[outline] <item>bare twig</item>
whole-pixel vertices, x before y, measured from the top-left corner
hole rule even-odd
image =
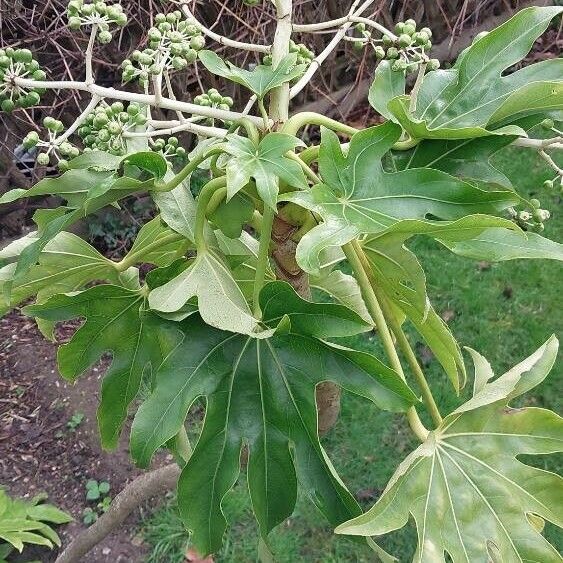
[[[75,538],[71,542],[57,558],[55,563],[76,563],[122,523],[130,513],[151,497],[161,495],[175,487],[180,473],[180,467],[174,463],[139,476],[122,490],[113,500],[108,510],[91,526]]]

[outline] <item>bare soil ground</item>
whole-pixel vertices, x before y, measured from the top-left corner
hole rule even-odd
[[[29,497],[44,491],[49,494],[49,500],[72,515],[76,522],[58,528],[64,545],[83,529],[82,512],[85,507],[94,505],[85,500],[85,484],[88,479],[106,480],[110,482],[112,496],[120,491],[126,483],[140,473],[128,459],[127,444],[124,439],[116,451],[106,452],[100,448],[96,420],[96,412],[101,377],[104,370],[103,361],[80,378],[75,385],[63,381],[56,369],[56,344],[46,341],[37,328],[33,320],[14,312],[0,320],[0,485],[6,487],[11,495]],[[144,549],[136,535],[136,518],[132,515],[121,529],[109,537],[88,556],[88,561],[94,563],[111,561],[133,563],[142,561]],[[41,549],[33,553],[26,551],[26,562],[33,556],[44,562],[54,561],[56,553]],[[58,341],[68,339],[76,327],[69,324],[57,329]],[[84,421],[73,431],[66,426],[74,413],[84,413]]]

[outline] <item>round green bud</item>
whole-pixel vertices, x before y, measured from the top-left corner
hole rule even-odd
[[[38,93],[34,92],[29,92],[25,97],[25,107],[32,107],[38,105],[40,101],[40,97]]]
[[[184,51],[184,58],[186,62],[190,64],[195,62],[197,59],[197,51],[193,49],[189,48],[188,50]]]
[[[140,110],[140,106],[136,103],[132,102],[133,103],[130,103],[127,109],[127,113],[131,116],[134,116],[138,114]]]
[[[158,64],[154,63],[156,64],[152,64],[148,69],[149,74],[155,76],[159,75],[161,71],[161,67]]]
[[[361,32],[365,31],[366,27],[365,23],[359,22],[360,23],[356,23],[354,27],[357,31]]]
[[[541,202],[537,199],[534,198],[530,200],[530,204],[532,208],[536,209],[540,208]]]
[[[429,37],[427,38],[431,38],[433,34],[431,29],[427,27],[424,27],[420,29],[420,33],[423,33]]]
[[[63,155],[67,155],[67,157],[71,153],[73,148],[71,144],[70,143],[65,141],[59,145],[59,152]]]
[[[386,58],[390,60],[396,59],[399,57],[399,53],[397,48],[393,47],[389,47],[386,54]]]
[[[201,36],[195,36],[191,38],[190,43],[190,47],[196,51],[198,51],[204,48],[205,46],[205,39],[204,37],[200,35]]]
[[[100,31],[98,34],[98,39],[102,44],[106,44],[110,43],[112,39],[112,35],[111,32],[107,31]]]
[[[374,53],[377,59],[381,59],[385,58],[386,53],[384,48],[380,46],[376,46],[375,48],[374,46]]]
[[[382,40],[384,45],[388,46],[393,45],[394,41],[393,40],[390,36],[386,35],[383,35]]]
[[[32,73],[39,69],[39,62],[35,60],[33,60],[27,65],[26,70],[31,73]]]
[[[171,62],[172,66],[175,70],[182,70],[186,68],[187,64],[186,60],[180,57],[174,57]]]
[[[15,50],[14,48],[10,47],[6,47],[5,49],[5,53],[8,57],[12,58],[14,56]]]
[[[37,164],[44,166],[49,165],[50,161],[50,156],[46,153],[39,153],[36,159]]]
[[[209,95],[211,101],[218,104],[222,103],[223,99],[222,95],[217,91],[213,92],[210,92]]]
[[[89,135],[90,135],[92,130],[91,127],[87,126],[83,126],[79,128],[77,132],[79,136],[83,139]]]
[[[139,63],[145,66],[150,66],[153,62],[153,57],[145,52],[141,54],[139,58]]]
[[[200,33],[199,27],[195,24],[188,24],[185,29],[185,31],[188,36],[192,36],[196,35]]]
[[[53,117],[49,116],[48,116],[43,119],[43,126],[49,130],[54,131],[54,130],[56,126],[56,121]]]
[[[400,72],[405,71],[407,67],[407,63],[404,60],[400,59],[399,60],[395,60],[391,66],[391,70],[395,71],[396,72]]]
[[[70,29],[75,31],[81,28],[81,21],[79,17],[74,16],[69,18],[68,23]]]
[[[404,34],[412,35],[414,34],[416,30],[416,26],[408,23],[405,23],[405,25],[403,31]]]
[[[115,121],[110,121],[107,126],[107,130],[113,135],[118,135],[122,133],[123,129],[122,125],[119,123]]]
[[[176,150],[176,156],[178,156],[182,157],[186,155],[186,151],[185,148],[181,147],[177,147]]]
[[[87,17],[93,15],[93,14],[95,10],[95,6],[92,4],[85,4],[81,9],[82,15]]]
[[[173,12],[166,15],[166,21],[172,24],[176,22],[176,16]]]
[[[25,63],[29,63],[32,61],[33,57],[32,52],[28,49],[17,49],[14,54],[14,60],[17,62]]]
[[[362,50],[364,47],[364,42],[360,41],[354,41],[353,44],[353,48],[358,51]]]
[[[37,132],[33,131],[30,131],[25,137],[22,142],[23,147],[27,149],[29,149],[35,146],[36,146],[39,141],[39,136]]]
[[[98,132],[97,137],[98,141],[105,142],[109,141],[111,137],[111,136],[110,132],[106,128],[102,129]]]
[[[401,34],[398,39],[399,46],[403,47],[407,47],[411,45],[412,41],[411,36],[407,34]]]
[[[554,127],[554,120],[549,118],[545,118],[539,125],[545,129],[550,130]]]
[[[543,184],[544,188],[549,189],[553,189],[554,185],[554,181],[552,180],[545,180]]]
[[[137,114],[139,115],[135,116],[135,124],[140,126],[145,125],[147,121],[147,117],[146,116],[142,114]]]
[[[177,137],[170,137],[168,140],[168,144],[174,147],[177,147],[179,142]]]
[[[124,111],[124,106],[122,102],[118,101],[111,103],[111,109],[114,114],[117,114]]]
[[[405,23],[403,22],[397,22],[394,29],[396,34],[400,34],[404,32]]]
[[[130,119],[130,115],[126,112],[120,112],[117,117],[119,122],[123,124],[127,123]]]
[[[433,58],[428,61],[428,63],[427,67],[429,71],[434,71],[439,69],[440,67],[440,61],[437,59]]]
[[[223,97],[223,103],[227,105],[230,109],[234,104],[234,101],[232,97],[226,96],[227,97]]]
[[[106,114],[104,113],[99,113],[94,119],[94,126],[99,129],[105,127],[109,120]]]
[[[121,27],[125,26],[127,24],[128,20],[126,14],[122,13],[120,13],[115,19],[116,24]]]
[[[162,13],[158,13],[155,17],[155,22],[156,24],[160,24],[166,21],[166,15]]]
[[[416,29],[416,21],[413,19],[411,18],[404,21],[405,25],[407,25],[414,26]]]
[[[11,60],[7,55],[4,55],[0,56],[0,67],[3,68],[7,68],[10,66]]]

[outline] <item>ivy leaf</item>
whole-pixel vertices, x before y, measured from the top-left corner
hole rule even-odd
[[[226,236],[232,239],[238,239],[241,235],[244,226],[252,219],[254,212],[254,204],[248,197],[240,193],[238,193],[229,200],[223,200],[215,210],[209,214],[208,219]]]
[[[350,334],[350,312],[337,305],[308,303],[293,293],[288,303],[284,302],[291,290],[281,281],[265,286],[260,303],[266,325],[277,326],[280,309],[284,310],[290,318],[288,331],[260,339],[219,331],[202,322],[197,316],[191,316],[182,325],[185,335],[183,342],[164,362],[158,372],[154,392],[139,410],[132,427],[131,452],[137,463],[145,467],[157,449],[177,434],[183,426],[187,413],[198,397],[206,397],[207,405],[204,426],[196,446],[180,477],[178,495],[181,514],[188,528],[192,529],[195,546],[203,554],[220,550],[226,523],[221,507],[224,498],[239,476],[241,449],[246,445],[248,452],[248,483],[253,509],[263,537],[293,512],[299,483],[303,491],[331,522],[339,522],[349,514],[359,514],[359,507],[338,477],[318,439],[315,388],[319,382],[331,380],[352,392],[367,398],[381,408],[403,411],[417,399],[396,374],[371,355],[326,343],[313,336],[318,333],[333,336],[343,333]],[[358,316],[355,323],[359,332],[365,331],[365,325]],[[327,325],[317,322],[324,315],[328,320]],[[303,315],[315,322],[297,321]]]
[[[197,297],[199,310],[202,317],[207,323],[219,329],[248,334],[255,332],[258,322],[253,316],[244,295],[233,277],[223,258],[213,251],[209,250],[198,254],[194,262],[177,276],[163,285],[152,290],[149,295],[149,302],[151,309],[166,313],[178,312],[192,297]]]
[[[533,522],[540,518],[563,527],[562,479],[556,475],[527,465],[515,458],[522,454],[542,455],[561,451],[563,420],[553,412],[539,408],[512,409],[508,402],[534,387],[546,377],[556,358],[558,341],[553,337],[531,356],[494,381],[482,384],[490,375],[488,365],[477,356],[476,370],[486,369],[475,377],[481,379],[481,388],[469,401],[445,418],[438,429],[430,433],[427,441],[405,459],[390,481],[376,505],[366,513],[337,527],[336,533],[372,536],[386,533],[404,526],[412,513],[418,529],[418,546],[413,562],[444,562],[446,552],[453,562],[496,561],[525,561],[558,562],[562,559],[557,551],[539,532]]]
[[[257,147],[250,139],[233,134],[228,136],[225,151],[232,156],[227,165],[227,197],[231,198],[249,183],[252,177],[256,182],[257,190],[264,203],[273,209],[276,208],[280,180],[295,188],[306,189],[308,185],[305,175],[299,164],[283,155],[303,144],[300,140],[293,136],[276,132],[264,136]]]
[[[423,269],[415,255],[403,245],[406,241],[415,235],[423,235],[435,238],[449,238],[452,242],[463,241],[477,237],[487,229],[493,227],[506,232],[510,229],[519,229],[514,223],[508,220],[494,217],[476,215],[466,217],[453,222],[406,220],[398,222],[382,233],[370,236],[363,242],[363,249],[369,262],[375,280],[388,297],[408,318],[423,337],[434,354],[443,367],[457,392],[465,385],[465,368],[459,346],[446,325],[431,307],[426,290],[426,279]]]
[[[164,178],[168,170],[168,164],[165,158],[160,154],[153,151],[142,151],[144,152],[139,152],[128,155],[123,159],[122,163],[136,166],[138,168],[151,174],[154,178],[159,180]]]
[[[98,421],[102,444],[106,448],[116,447],[122,426],[127,416],[128,406],[138,394],[144,372],[158,367],[165,356],[178,344],[180,335],[176,325],[146,311],[145,299],[139,292],[112,285],[98,285],[77,294],[55,295],[44,303],[25,307],[24,314],[52,321],[60,321],[81,317],[85,318],[85,322],[75,333],[69,342],[59,347],[57,358],[60,374],[67,380],[74,381],[107,352],[112,353],[112,362],[103,379],[100,404],[98,410]]]
[[[554,59],[540,62],[503,76],[503,72],[526,56],[535,41],[545,30],[552,19],[563,11],[562,7],[531,7],[522,10],[506,22],[475,42],[462,53],[453,68],[428,73],[418,94],[416,111],[412,115],[409,111],[409,96],[399,96],[390,101],[387,106],[409,134],[415,138],[433,138],[460,139],[495,134],[519,134],[516,127],[510,126],[495,130],[487,129],[502,119],[503,123],[525,114],[540,113],[547,109],[563,109],[563,99],[560,94],[560,86],[553,88],[552,84],[563,76],[563,59]],[[551,83],[543,86],[530,84],[542,82]],[[546,100],[541,102],[541,92]]]
[[[296,65],[297,54],[293,53],[285,56],[275,68],[270,65],[258,65],[251,71],[239,68],[229,62],[225,62],[213,51],[205,50],[199,52],[199,59],[210,72],[243,86],[250,90],[261,99],[271,90],[302,75],[305,69],[305,65]]]
[[[510,231],[499,228],[490,228],[483,231],[479,235],[466,240],[452,240],[442,237],[436,237],[439,241],[456,254],[478,260],[483,260],[494,262],[517,259],[549,259],[563,261],[563,245],[534,233],[517,230]]]
[[[392,61],[383,60],[377,66],[374,73],[374,79],[369,90],[368,99],[371,106],[381,115],[389,120],[396,121],[396,119],[387,107],[388,103],[397,96],[404,95],[405,91],[406,80],[404,72],[399,72],[391,70]]]
[[[322,251],[332,246],[342,246],[362,234],[382,232],[398,220],[405,219],[423,219],[430,215],[441,219],[454,220],[470,214],[482,213],[486,214],[498,212],[519,202],[519,196],[509,191],[484,191],[442,172],[431,169],[414,169],[391,173],[384,171],[381,159],[398,139],[402,129],[392,122],[360,131],[353,137],[347,155],[343,154],[338,137],[331,131],[323,129],[319,161],[319,169],[323,182],[310,190],[295,192],[283,196],[283,200],[292,201],[320,215],[324,222],[307,233],[301,240],[297,249],[297,258],[300,265],[306,272],[318,272]]]

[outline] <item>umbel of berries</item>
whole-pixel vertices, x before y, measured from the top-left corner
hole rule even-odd
[[[45,72],[39,68],[39,63],[33,57],[32,53],[27,49],[15,49],[11,47],[7,47],[4,49],[0,49],[0,108],[2,111],[9,112],[19,108],[28,108],[37,105],[44,90],[40,88],[25,88],[14,85],[14,78],[19,77],[31,78],[34,80],[44,80],[46,76]]]
[[[110,26],[114,25],[121,28],[127,24],[128,19],[120,4],[108,4],[102,1],[88,3],[81,0],[71,0],[68,5],[67,10],[68,21],[70,29],[77,30],[84,26],[91,27],[95,26],[98,41],[103,44],[107,44],[111,41],[112,37]]]
[[[205,40],[202,34],[200,27],[193,22],[183,19],[181,11],[177,10],[166,15],[161,13],[155,16],[155,26],[150,28],[147,33],[148,41],[148,47],[142,50],[136,50],[122,64],[122,81],[127,82],[138,80],[141,85],[147,84],[150,76],[157,76],[164,72],[184,70],[188,65],[196,61],[198,52],[205,47]]]

